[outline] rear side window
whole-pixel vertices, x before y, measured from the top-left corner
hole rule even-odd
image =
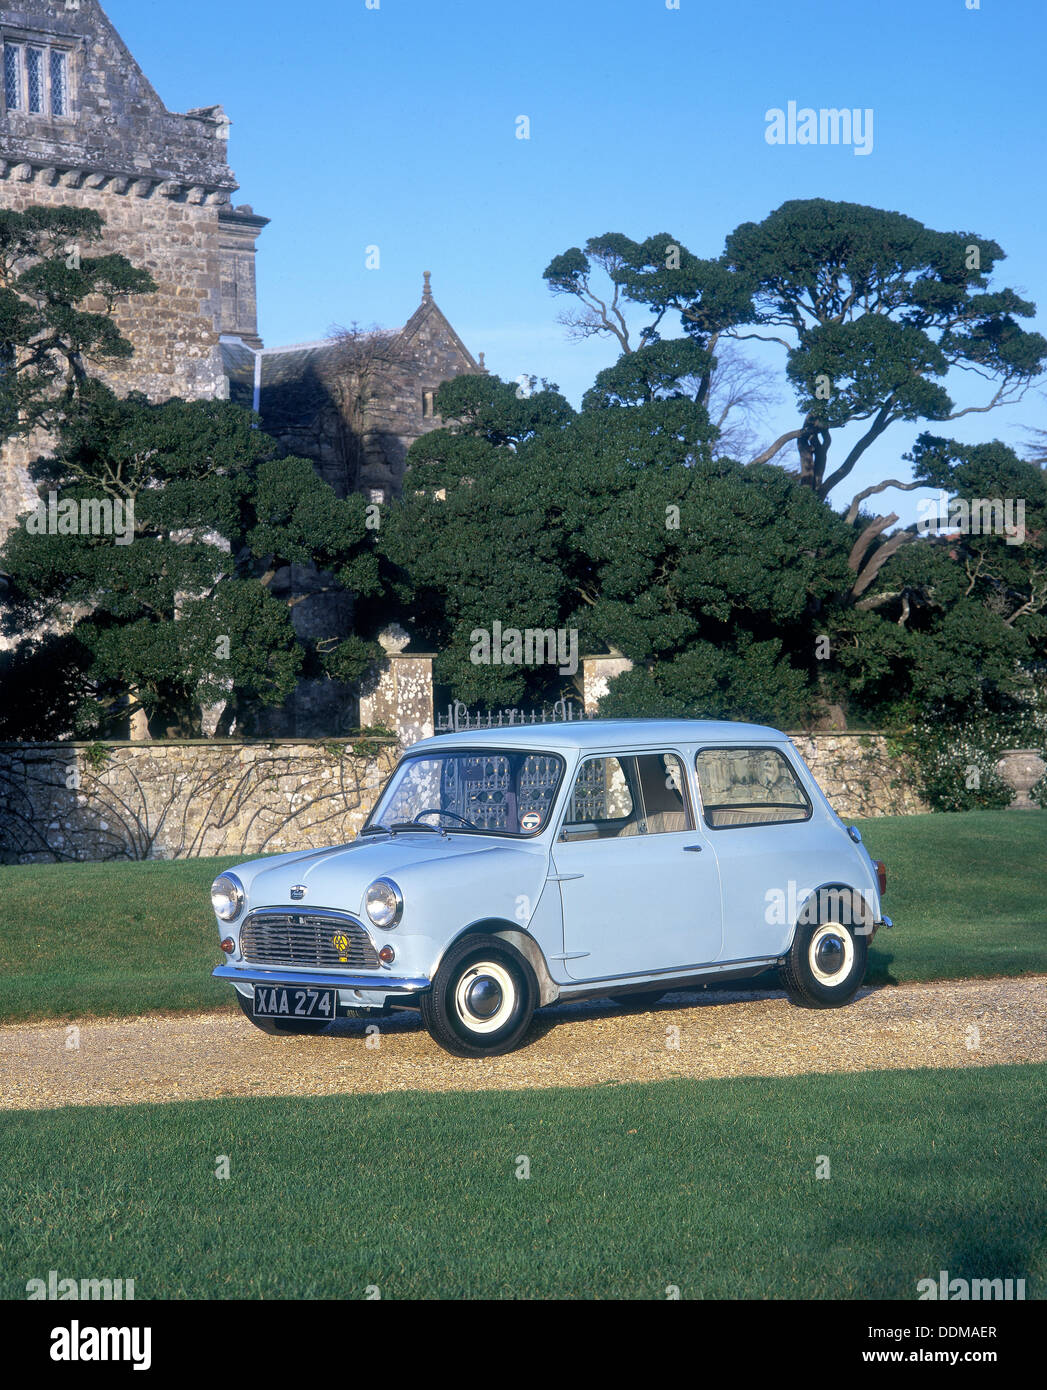
[[[811,803],[786,757],[773,747],[748,748],[707,748],[696,755],[696,768],[706,824],[713,829],[802,821],[812,816]]]

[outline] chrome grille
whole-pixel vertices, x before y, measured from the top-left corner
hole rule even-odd
[[[250,915],[243,924],[240,936],[241,953],[247,961],[259,964],[304,967],[325,967],[365,969],[378,969],[379,962],[375,948],[365,929],[352,919],[315,913],[283,912],[263,912]]]

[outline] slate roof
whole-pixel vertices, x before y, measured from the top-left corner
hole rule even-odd
[[[326,381],[336,364],[340,345],[330,340],[321,341],[260,350],[261,362],[260,414],[265,431],[278,434],[301,427],[332,403]],[[220,345],[225,371],[230,383],[231,400],[253,409],[255,363],[254,354],[239,338],[223,335]],[[400,343],[410,344],[430,317],[439,316],[443,335],[462,355],[470,367],[478,370],[478,364],[428,292],[428,281],[426,296],[396,337]]]
[[[261,385],[260,412],[265,430],[278,432],[301,425],[330,403],[329,389],[325,383],[325,376],[329,375],[338,351],[337,345],[329,341],[261,350]],[[253,407],[255,369],[255,354],[237,338],[223,337],[220,344],[225,371],[230,383],[230,399],[249,408]]]

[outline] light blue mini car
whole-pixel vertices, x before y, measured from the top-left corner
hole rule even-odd
[[[419,1008],[429,1032],[444,1049],[464,1057],[503,1054],[524,1040],[536,1009],[558,1001],[608,996],[627,1007],[648,1007],[670,988],[756,976],[774,967],[794,1003],[828,1008],[849,1002],[863,979],[870,936],[891,921],[881,913],[887,871],[865,851],[859,832],[838,819],[787,736],[771,728],[723,721],[592,720],[443,735],[416,743],[398,763],[360,835],[348,845],[254,860],[218,877],[211,891],[227,962],[213,973],[233,982],[241,1007],[256,1025],[273,1034],[320,1032],[338,1015],[375,1017],[395,1006]]]

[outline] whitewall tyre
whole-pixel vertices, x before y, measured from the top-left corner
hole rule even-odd
[[[797,926],[791,948],[779,971],[783,986],[793,1003],[806,1007],[827,1008],[844,1005],[853,998],[864,978],[867,963],[868,937],[833,919],[822,922]]]
[[[420,997],[422,1019],[434,1040],[448,1052],[461,1057],[497,1056],[516,1048],[526,1034],[538,1003],[539,991],[534,971],[524,956],[506,941],[487,935],[473,935],[458,939],[447,952],[435,976],[431,989]]]

